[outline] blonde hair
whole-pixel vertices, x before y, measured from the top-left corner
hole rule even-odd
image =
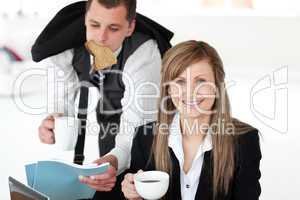
[[[165,100],[169,95],[168,92],[169,86],[165,84],[175,79],[191,65],[203,60],[206,60],[210,65],[214,73],[215,81],[215,85],[219,96],[216,98],[212,109],[217,111],[211,115],[210,124],[214,123],[219,125],[213,127],[212,141],[213,147],[212,153],[213,171],[213,190],[214,198],[220,192],[227,193],[228,191],[230,182],[233,176],[235,162],[234,164],[235,141],[233,136],[237,134],[246,132],[254,128],[231,117],[229,99],[225,89],[224,80],[225,75],[222,62],[216,50],[205,42],[191,40],[179,44],[168,50],[163,57],[161,75],[159,108],[157,121],[153,144],[152,147],[152,156],[154,156],[155,164],[157,170],[165,171],[170,174],[172,173],[172,164],[168,146],[169,130],[158,128],[163,124],[171,124],[174,114],[168,114],[164,111],[173,111],[176,109],[170,98]],[[233,124],[234,129],[229,131],[225,129],[229,124]]]

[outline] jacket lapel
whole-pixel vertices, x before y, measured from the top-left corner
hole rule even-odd
[[[213,191],[212,188],[213,184],[212,183],[212,168],[211,151],[207,151],[206,153],[205,151],[204,157],[202,169],[198,186],[196,194],[195,199],[207,200],[211,200],[212,198]]]
[[[178,161],[174,153],[170,147],[169,150],[172,161],[173,173],[170,181],[172,181],[172,185],[171,183],[168,192],[168,198],[166,199],[175,200],[181,200],[181,192],[180,175],[180,166]]]
[[[212,197],[213,192],[212,187],[212,168],[211,155],[211,151],[207,151],[204,155],[204,159],[202,169],[198,186],[197,191],[195,196],[195,200],[201,199],[202,200],[211,200],[213,196]],[[179,163],[174,153],[170,147],[169,149],[171,156],[173,167],[173,172],[170,187],[168,193],[168,197],[167,199],[177,200],[181,200],[181,193],[180,172],[180,168]]]

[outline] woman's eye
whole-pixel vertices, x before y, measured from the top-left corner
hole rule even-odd
[[[202,84],[207,81],[203,79],[199,79],[198,81],[197,79],[197,84]]]
[[[181,85],[185,84],[185,81],[183,80],[176,80],[175,83]]]

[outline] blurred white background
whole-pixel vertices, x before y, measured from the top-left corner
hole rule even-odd
[[[297,103],[300,99],[300,58],[300,2],[296,0],[190,0],[183,1],[174,0],[138,0],[138,11],[166,26],[174,32],[173,44],[190,39],[203,40],[209,43],[217,49],[223,59],[226,72],[227,80],[230,86],[228,89],[231,101],[233,115],[257,127],[262,133],[261,145],[263,156],[261,167],[262,176],[261,180],[262,190],[261,199],[266,200],[291,200],[298,199],[300,195],[298,187],[300,183],[300,162],[297,154],[300,150],[298,143],[300,138],[296,127],[299,109]],[[67,4],[76,1],[64,0],[41,1],[27,0],[1,1],[0,14],[0,69],[0,132],[1,136],[0,145],[1,164],[0,169],[0,199],[9,199],[7,176],[13,176],[25,182],[24,164],[40,159],[59,157],[72,160],[72,152],[57,152],[50,146],[40,144],[37,135],[37,129],[41,121],[47,114],[45,109],[47,102],[47,77],[40,75],[31,76],[22,84],[22,98],[13,98],[13,84],[17,77],[29,69],[43,70],[47,67],[42,63],[32,63],[30,55],[30,48],[38,34],[58,10]],[[98,137],[89,135],[86,147],[87,162],[94,160],[98,154],[96,143]],[[4,46],[12,49],[23,58],[24,62],[17,62],[2,50]]]

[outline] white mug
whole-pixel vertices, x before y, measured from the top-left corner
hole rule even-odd
[[[65,151],[69,151],[74,150],[76,145],[78,133],[79,124],[79,120],[73,117],[63,116],[59,116],[61,117],[55,117],[54,120],[54,132],[55,142],[54,146],[59,150]]]
[[[136,189],[137,193],[143,198],[149,200],[155,200],[159,199],[165,195],[168,189],[169,185],[169,176],[166,172],[158,171],[147,171],[139,173],[138,173],[134,175],[134,182]]]

